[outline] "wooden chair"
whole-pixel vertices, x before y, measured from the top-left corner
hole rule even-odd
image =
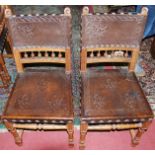
[[[10,8],[8,7],[10,6],[4,5],[0,5],[0,34],[5,28],[5,32],[7,35],[7,30],[8,32],[6,25],[7,18],[11,15],[12,15],[12,12]],[[5,39],[5,43],[3,49],[4,47],[6,51],[6,55],[4,52],[3,55],[5,57],[12,57],[12,51],[10,45],[10,37],[9,39],[8,34]]]
[[[8,88],[9,84],[10,86],[11,79],[9,74],[5,65],[4,57],[3,56],[3,52],[6,41],[7,35],[7,29],[4,27],[3,27],[0,33],[0,79],[2,83],[1,85],[0,83],[0,88]]]
[[[10,132],[13,136],[17,145],[22,145],[22,130],[67,130],[69,138],[69,145],[73,147],[73,135],[74,129],[73,120],[74,118],[72,100],[71,77],[71,51],[70,46],[71,24],[71,14],[69,8],[65,8],[64,14],[60,15],[47,15],[47,14],[40,16],[23,16],[15,17],[17,16],[12,16],[8,18],[8,23],[9,33],[11,40],[11,44],[17,68],[18,74],[17,78],[3,113],[2,119],[6,127]],[[49,68],[45,69],[41,68],[35,69],[29,69],[25,68],[25,64],[30,64],[39,63],[45,64],[46,63],[56,63],[65,65],[65,70],[60,69],[56,68],[50,69]]]
[[[138,57],[140,44],[142,37],[147,16],[147,8],[143,8],[141,14],[132,15],[130,14],[97,14],[95,15],[89,14],[89,10],[87,7],[83,7],[82,21],[81,25],[82,29],[81,33],[82,37],[81,66],[81,113],[80,138],[80,149],[83,149],[85,146],[85,138],[88,130],[100,130],[98,131],[107,130],[130,130],[131,135],[132,139],[132,145],[134,146],[138,144],[141,136],[148,128],[150,124],[153,117],[152,111],[150,107],[134,73],[135,64]],[[111,63],[125,63],[129,64],[129,71],[121,69],[108,70],[88,69],[89,64],[93,64],[104,63]]]
[[[4,12],[4,6],[2,7],[1,5],[0,7],[0,79],[2,83],[0,86],[0,88],[7,88],[9,86],[10,82],[10,77],[6,68],[5,63],[3,56],[3,51],[6,43],[7,33],[7,28],[6,30],[5,25]]]

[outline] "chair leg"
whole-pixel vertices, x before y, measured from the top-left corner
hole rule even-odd
[[[74,126],[73,121],[69,121],[67,124],[67,130],[69,141],[69,145],[70,147],[74,147]]]
[[[4,123],[9,132],[13,135],[15,142],[18,146],[22,146],[22,135],[23,131],[22,129],[19,133],[16,128],[13,127],[12,123],[8,122],[9,121],[4,121]]]
[[[131,130],[132,138],[132,145],[133,147],[137,146],[140,142],[140,140],[142,136],[144,133],[145,132],[146,132],[148,128],[151,123],[151,121],[149,121],[144,123],[143,123],[142,127],[137,130],[137,132],[136,132],[133,130]]]
[[[80,140],[79,149],[84,149],[85,147],[85,140],[88,128],[88,124],[87,123],[83,121],[82,123],[81,121],[80,130]]]

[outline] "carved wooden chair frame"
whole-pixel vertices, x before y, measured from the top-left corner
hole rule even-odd
[[[128,47],[120,46],[110,45],[112,46],[106,45],[108,46],[100,47],[92,47],[88,48],[82,47],[81,52],[81,74],[85,74],[87,71],[87,65],[89,64],[98,63],[105,62],[103,63],[110,62],[116,62],[114,63],[120,62],[124,63],[124,62],[129,64],[129,68],[127,69],[131,72],[134,72],[135,67],[137,59],[139,54],[140,48],[138,47]],[[80,132],[80,137],[79,148],[84,150],[85,146],[85,141],[86,135],[88,130],[102,131],[113,130],[126,130],[126,129],[130,130],[131,137],[132,141],[132,145],[135,146],[139,144],[140,138],[142,135],[148,128],[152,121],[152,117],[148,120],[143,122],[134,123],[124,123],[122,122],[114,124],[101,124],[103,123],[90,124],[81,117]],[[87,16],[93,16],[93,15],[89,13],[89,8],[84,6],[82,14],[82,17]],[[148,9],[144,7],[139,15],[140,16],[147,16]],[[108,51],[112,51],[110,55]],[[132,55],[130,56],[132,57],[128,57],[128,54]],[[99,16],[101,15],[99,14],[95,14]],[[103,17],[104,15],[106,16],[108,14],[104,14]],[[124,15],[121,12],[122,16]],[[105,51],[104,52],[104,53],[101,52]],[[82,36],[82,31],[81,34]]]
[[[27,47],[18,49],[12,49],[14,54],[14,57],[17,69],[17,72],[20,73],[24,72],[24,64],[41,63],[56,63],[65,64],[65,70],[67,75],[71,74],[71,49],[70,47],[64,48],[47,48],[37,47],[31,48]],[[69,141],[69,146],[73,147],[74,145],[73,140],[74,130],[74,126],[73,119],[68,121],[64,120],[60,121],[58,120],[54,120],[50,123],[49,121],[45,119],[43,125],[40,121],[36,120],[26,119],[28,120],[22,120],[22,119],[17,122],[16,120],[12,120],[12,122],[8,121],[9,117],[8,119],[2,116],[2,119],[6,127],[10,132],[13,136],[15,140],[15,143],[20,146],[22,145],[22,135],[24,130],[51,130],[67,130]],[[64,14],[58,16],[67,16],[71,19],[71,11],[68,7],[64,9]],[[53,16],[57,16],[58,15],[53,14]],[[47,14],[43,15],[47,17]],[[16,16],[14,16],[10,18],[14,18]],[[12,42],[10,42],[12,48]],[[13,91],[14,87],[12,90]]]

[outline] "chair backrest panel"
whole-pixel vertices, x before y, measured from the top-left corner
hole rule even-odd
[[[86,48],[94,47],[103,47],[110,46],[115,47],[119,46],[130,47],[139,47],[141,40],[141,39],[143,35],[146,18],[146,16],[134,15],[116,15],[110,14],[108,15],[92,15],[82,16],[82,46]]]
[[[130,64],[129,70],[133,71],[134,70],[135,64],[136,61],[138,56],[137,55],[139,51],[140,45],[143,35],[145,25],[147,17],[147,8],[143,8],[141,14],[99,14],[95,15],[89,14],[89,10],[86,6],[83,10],[81,28],[82,26],[81,34],[82,32],[82,41],[81,64],[81,70],[84,71],[86,70],[86,65],[90,63],[109,62],[126,62]]]
[[[28,16],[20,17],[22,16],[17,17],[13,17],[9,18],[8,23],[9,30],[12,37],[12,44],[13,48],[17,49],[20,48],[24,48],[28,46],[31,48],[41,46],[39,47],[54,48],[66,48],[70,46],[70,39],[69,41],[70,35],[70,29],[71,25],[70,20],[71,18],[68,16],[56,16],[48,15],[46,16]]]

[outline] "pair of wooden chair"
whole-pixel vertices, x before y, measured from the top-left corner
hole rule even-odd
[[[153,118],[153,114],[142,90],[139,85],[134,72],[134,68],[138,57],[140,41],[142,37],[147,15],[147,9],[143,7],[141,14],[136,15],[122,14],[117,14],[91,15],[88,8],[84,6],[82,14],[81,33],[82,38],[81,59],[81,117],[80,132],[80,149],[83,149],[86,135],[88,130],[116,130],[129,129],[132,137],[132,144],[137,145],[141,136],[147,129]],[[74,124],[73,126],[74,116],[72,99],[71,78],[71,12],[69,8],[66,8],[63,15],[22,16],[18,17],[13,16],[8,19],[9,34],[11,39],[11,44],[18,72],[19,73],[3,113],[2,119],[6,127],[14,137],[16,144],[22,145],[22,133],[23,129],[34,130],[67,130],[69,138],[69,145],[73,146]],[[89,64],[100,63],[102,62],[129,63],[129,72],[125,70],[104,70],[88,69]],[[25,64],[31,63],[54,63],[65,64],[65,70],[57,69],[24,69]]]

